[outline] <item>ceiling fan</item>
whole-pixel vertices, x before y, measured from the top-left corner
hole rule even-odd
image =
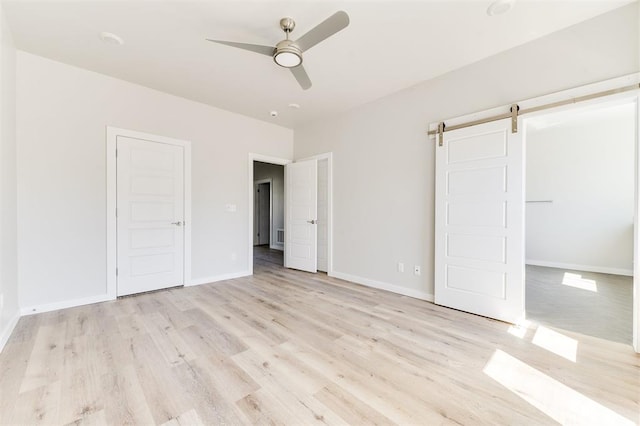
[[[285,32],[286,38],[278,43],[275,47],[210,39],[206,40],[213,42],[243,49],[273,57],[275,63],[285,68],[289,68],[301,87],[305,90],[309,89],[312,85],[311,81],[302,64],[303,59],[302,54],[312,47],[348,26],[349,22],[349,18],[346,12],[342,11],[338,11],[295,41],[289,39],[289,34],[295,29],[295,21],[291,18],[287,17],[280,19],[280,27]]]

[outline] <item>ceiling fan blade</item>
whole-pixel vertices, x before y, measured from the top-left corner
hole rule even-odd
[[[309,49],[317,44],[348,26],[349,22],[349,18],[346,12],[342,11],[339,11],[334,14],[299,38],[295,43],[298,45],[303,52]]]
[[[308,75],[302,65],[297,66],[290,69],[292,73],[304,91],[305,90],[309,89],[312,85],[311,81]]]
[[[275,47],[243,43],[224,41],[219,40],[207,39],[209,41],[217,43],[250,51],[269,56],[273,56],[275,49]]]

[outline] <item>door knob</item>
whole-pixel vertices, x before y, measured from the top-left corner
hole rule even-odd
[[[178,226],[181,226],[182,224],[182,222],[180,221],[176,221],[178,222],[172,222],[171,224]]]
[[[308,220],[307,222],[311,224],[316,224],[317,222],[318,221],[311,219],[313,220]]]

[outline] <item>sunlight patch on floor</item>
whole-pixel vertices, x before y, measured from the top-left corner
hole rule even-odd
[[[532,343],[553,353],[575,363],[576,362],[577,354],[578,341],[565,335],[550,329],[539,325],[532,340]]]
[[[596,280],[582,278],[582,275],[573,273],[565,272],[563,278],[562,284],[573,287],[594,292],[598,292]]]
[[[562,424],[634,425],[633,422],[615,412],[517,359],[501,350],[496,350],[483,370],[487,375],[553,419]]]

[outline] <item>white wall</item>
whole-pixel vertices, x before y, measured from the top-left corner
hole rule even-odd
[[[295,159],[333,151],[334,236],[333,263],[334,273],[366,284],[384,287],[415,296],[428,298],[433,292],[434,194],[434,143],[427,138],[426,130],[431,123],[594,82],[639,71],[637,3],[628,6],[450,73],[337,116],[324,119],[295,128]],[[413,275],[413,265],[422,265],[422,276]],[[397,261],[405,262],[405,273],[397,272]]]
[[[528,125],[526,135],[526,200],[552,200],[552,203],[528,203],[526,207],[526,257],[529,264],[560,267],[598,272],[632,275],[633,259],[634,165],[636,112],[634,103],[568,115],[540,117]]]
[[[284,166],[271,164],[260,162],[254,162],[254,181],[265,179],[272,179],[272,217],[273,225],[271,229],[270,241],[273,248],[283,249],[283,244],[276,244],[276,235],[277,229],[284,229]],[[256,231],[256,225],[254,225],[254,235]]]
[[[0,351],[4,345],[17,321],[19,315],[17,269],[17,242],[16,223],[17,219],[16,198],[16,125],[15,70],[15,50],[10,30],[5,19],[4,12],[0,4]]]
[[[249,152],[283,158],[292,158],[293,135],[291,130],[36,56],[23,52],[17,52],[18,211],[20,303],[23,309],[33,306],[94,297],[106,293],[106,233],[105,126],[112,126],[192,141],[192,282],[206,282],[224,276],[248,272],[248,204],[246,196],[249,186],[246,167]],[[225,212],[225,204],[237,204],[237,212]]]

